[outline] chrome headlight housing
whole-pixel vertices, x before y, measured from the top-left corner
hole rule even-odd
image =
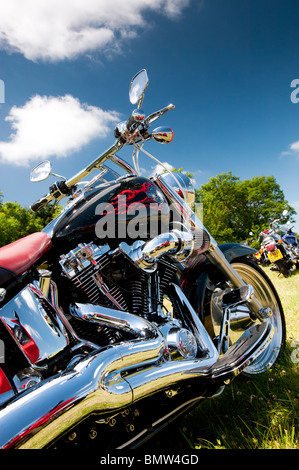
[[[178,193],[180,197],[185,198],[189,206],[189,207],[193,208],[195,201],[195,189],[190,178],[186,174],[177,172],[169,173],[163,173],[161,176],[166,182],[169,185]]]

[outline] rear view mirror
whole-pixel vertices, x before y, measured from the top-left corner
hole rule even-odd
[[[143,69],[135,75],[132,80],[130,84],[129,94],[130,102],[135,105],[138,104],[138,109],[140,109],[144,98],[144,94],[147,88],[149,82],[147,72],[145,69]]]
[[[49,161],[46,161],[42,162],[32,169],[30,176],[30,181],[35,182],[39,182],[44,180],[48,178],[51,173],[51,164]]]

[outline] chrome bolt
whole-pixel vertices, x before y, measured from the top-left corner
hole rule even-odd
[[[93,440],[94,439],[97,437],[97,433],[96,428],[95,430],[94,428],[90,430],[89,434],[89,438]]]

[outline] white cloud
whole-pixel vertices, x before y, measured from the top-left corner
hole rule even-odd
[[[51,97],[35,95],[22,107],[13,106],[5,120],[11,123],[12,133],[9,140],[0,142],[0,157],[3,162],[11,163],[17,165],[26,165],[31,161],[48,157],[52,155],[63,157],[78,150],[95,138],[104,138],[110,131],[110,125],[119,121],[119,115],[114,111],[105,111],[99,108],[85,104],[81,104],[79,100],[70,95],[59,97]]]
[[[295,156],[298,160],[299,158],[299,141],[294,141],[296,142],[291,143],[288,147],[289,150],[281,152],[280,155],[281,158],[291,156]]]
[[[161,164],[158,164],[154,167],[152,167],[153,171],[152,170],[152,175],[158,174],[162,174],[165,170],[166,169],[171,172],[174,167],[170,164],[167,162],[161,162]]]
[[[299,152],[299,141],[297,141],[295,142],[290,145],[290,149],[295,152]]]
[[[71,59],[81,54],[97,50],[102,50],[108,47],[118,49],[122,40],[135,37],[139,29],[147,25],[143,15],[148,11],[154,11],[170,18],[176,18],[188,4],[190,0],[86,0],[10,0],[1,4],[0,27],[0,48],[22,53],[29,60],[59,61],[66,59]]]
[[[173,166],[167,162],[160,163],[162,164],[158,164],[153,167],[152,166],[152,171],[150,176],[154,176],[156,174],[160,174],[164,173],[165,169],[169,170],[167,171],[172,171],[174,168],[174,166]],[[197,186],[196,179],[197,178],[190,178],[191,182],[195,187]],[[203,173],[201,172],[203,171],[199,169],[195,171],[195,175]],[[186,174],[189,171],[183,170],[182,173]],[[192,170],[190,173],[194,174],[193,173]]]

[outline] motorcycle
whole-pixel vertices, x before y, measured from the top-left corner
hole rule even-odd
[[[275,220],[270,223],[270,228],[260,233],[259,240],[261,243],[261,247],[260,251],[264,260],[267,260],[272,265],[270,269],[277,271],[287,277],[288,277],[292,274],[292,270],[296,262],[291,246],[281,234],[277,226],[287,215],[288,211],[286,209],[283,213],[283,217]],[[266,261],[264,261],[264,265],[266,265]]]
[[[297,239],[295,234],[293,231],[293,227],[288,227],[287,229],[283,231],[284,235],[283,233],[282,239],[284,243],[288,246],[291,252],[294,257],[296,264],[297,269],[299,266],[299,247]]]
[[[147,71],[143,69],[131,80],[129,94],[131,103],[137,107],[126,122],[118,124],[114,132],[115,144],[69,180],[54,174],[48,161],[40,163],[31,172],[31,181],[41,181],[53,174],[59,178],[49,189],[49,193],[31,205],[33,212],[53,201],[70,198],[62,212],[40,232],[32,234],[0,249],[0,344],[1,348],[0,379],[0,445],[1,449],[24,448],[50,448],[63,449],[67,446],[102,449],[135,449],[170,422],[207,398],[221,393],[226,384],[240,373],[253,377],[273,366],[285,341],[285,320],[280,300],[269,278],[250,258],[256,251],[250,247],[233,243],[218,245],[191,208],[194,201],[194,189],[188,180],[175,173],[157,174],[149,178],[139,175],[139,152],[159,161],[143,147],[151,139],[161,143],[171,143],[174,131],[164,125],[150,131],[151,124],[175,106],[170,105],[145,117],[141,108],[148,85]],[[115,154],[130,144],[133,150],[133,166]],[[113,164],[126,173],[121,175],[112,169]],[[82,181],[94,171],[98,173],[89,181]]]
[[[261,246],[257,253],[255,254],[257,262],[262,266],[266,266],[270,265],[270,262],[268,256],[267,249],[265,249],[261,244]]]

